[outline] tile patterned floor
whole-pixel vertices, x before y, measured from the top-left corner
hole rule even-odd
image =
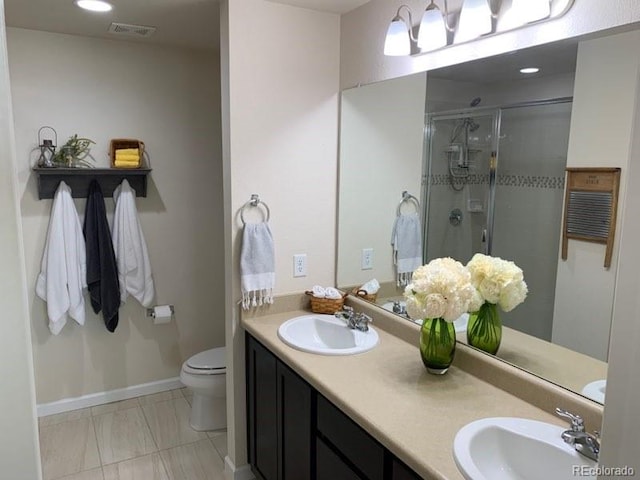
[[[192,397],[186,388],[156,394],[40,418],[39,427],[44,480],[224,480],[224,457],[227,453],[227,431],[207,432],[195,432],[189,425],[190,402]]]

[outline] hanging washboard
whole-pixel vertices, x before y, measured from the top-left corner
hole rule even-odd
[[[567,182],[565,194],[565,205],[562,244],[562,259],[566,261],[568,253],[568,240],[572,239],[606,244],[604,267],[609,268],[611,264],[615,232],[620,175],[620,168],[567,168]]]

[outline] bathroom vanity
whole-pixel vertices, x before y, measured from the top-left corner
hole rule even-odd
[[[373,327],[380,337],[378,345],[370,351],[356,355],[330,356],[303,352],[286,345],[278,336],[278,326],[290,319],[310,312],[303,310],[304,300],[290,297],[294,300],[279,299],[261,312],[243,315],[242,325],[246,331],[248,445],[249,460],[257,477],[266,480],[318,478],[323,479],[463,479],[453,458],[453,441],[457,432],[466,424],[487,417],[521,417],[563,426],[565,422],[552,413],[559,406],[582,415],[589,430],[599,429],[601,422],[602,406],[538,378],[506,363],[498,361],[459,343],[453,366],[445,376],[428,374],[421,361],[418,347],[419,327],[380,310],[359,299],[349,298],[347,304],[374,317]]]

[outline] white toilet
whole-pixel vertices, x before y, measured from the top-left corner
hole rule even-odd
[[[190,418],[190,424],[193,429],[200,431],[224,429],[227,425],[226,418],[226,347],[220,347],[201,352],[193,356],[183,363],[180,375],[181,382],[193,392],[192,408]]]

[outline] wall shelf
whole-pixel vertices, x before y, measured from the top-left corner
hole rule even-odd
[[[39,199],[49,199],[53,198],[60,182],[64,181],[72,190],[72,198],[87,198],[90,182],[95,179],[99,182],[104,197],[112,197],[114,191],[125,178],[136,192],[136,197],[147,197],[147,178],[152,169],[148,168],[127,169],[107,168],[32,168],[38,177],[38,191]]]

